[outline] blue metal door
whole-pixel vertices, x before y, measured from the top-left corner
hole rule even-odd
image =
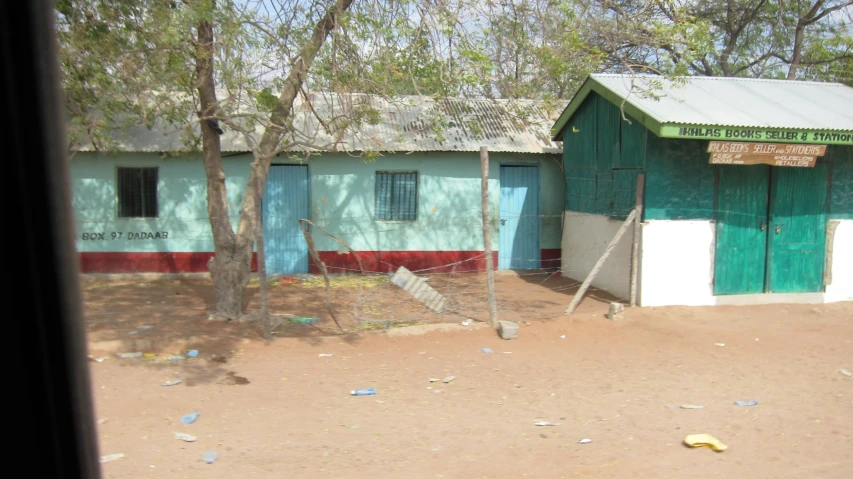
[[[308,219],[308,167],[301,165],[273,165],[270,169],[262,200],[266,266],[268,274],[295,274],[308,272],[308,248],[298,223],[298,219]]]
[[[499,269],[538,269],[540,265],[539,236],[540,232],[539,209],[539,172],[536,166],[500,166],[500,200]]]

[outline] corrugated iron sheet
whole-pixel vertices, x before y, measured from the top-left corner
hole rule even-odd
[[[427,307],[437,312],[442,313],[449,300],[427,284],[420,278],[403,266],[400,266],[391,279],[391,282],[410,294],[416,298]]]
[[[853,130],[853,88],[837,83],[714,77],[687,77],[675,84],[659,76],[643,75],[591,74],[591,78],[615,93],[661,123],[708,125],[738,127],[786,128],[816,130]]]
[[[494,152],[546,153],[561,153],[562,145],[549,139],[549,129],[565,105],[529,100],[441,99],[413,96],[402,96],[387,98],[361,94],[310,93],[306,98],[300,97],[294,105],[293,130],[286,140],[320,146],[327,150],[352,152],[361,151],[404,152],[427,151],[478,151],[482,145]],[[115,149],[119,151],[152,152],[170,152],[187,151],[193,144],[189,139],[198,133],[198,126],[176,132],[174,126],[149,129],[141,126],[114,132]],[[226,152],[249,152],[245,136],[224,126],[226,132],[222,137],[222,150]],[[264,129],[262,124],[258,124],[251,135],[252,141],[259,142]],[[90,142],[79,146],[77,151],[95,151]],[[291,150],[304,152],[305,146],[296,146]],[[189,113],[187,124],[195,118]],[[351,125],[352,118],[361,120]],[[245,107],[239,111],[245,112],[250,109]]]

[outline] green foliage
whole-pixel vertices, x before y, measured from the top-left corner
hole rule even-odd
[[[382,96],[405,95],[445,96],[457,93],[453,80],[447,74],[451,68],[449,60],[441,57],[435,44],[435,31],[431,32],[423,25],[412,22],[410,15],[415,14],[414,3],[402,1],[391,4],[365,4],[350,12],[340,30],[335,32],[316,63],[309,83],[313,89],[340,92],[356,92]]]
[[[262,89],[256,94],[255,99],[257,105],[260,110],[267,112],[272,112],[278,102],[278,98],[272,92],[271,88],[267,87]]]
[[[190,99],[177,93],[187,92],[193,83],[192,72],[187,69],[189,49],[179,33],[188,27],[189,12],[176,12],[164,2],[126,2],[119,0],[81,0],[76,2],[64,1],[57,3],[57,29],[62,82],[69,117],[68,134],[71,145],[91,143],[96,149],[111,150],[115,131],[137,126],[153,127],[156,122],[163,122],[177,129],[187,121],[187,112],[192,110]]]
[[[365,163],[373,163],[379,158],[380,154],[379,152],[370,150],[362,152],[362,158]]]
[[[690,36],[691,44],[680,46],[665,42],[641,59],[662,71],[678,74],[800,79],[832,79],[827,70],[837,70],[828,64],[850,60],[852,52],[849,25],[853,4],[850,0],[690,0],[679,2],[655,2],[654,13],[667,23],[686,27],[683,33]],[[676,19],[691,19],[686,24]],[[801,29],[801,41],[796,40]]]
[[[371,94],[387,98],[409,95],[440,97],[533,98],[552,101],[555,108],[570,97],[590,71],[657,72],[671,77],[696,74],[786,78],[789,74],[798,20],[809,20],[798,48],[802,56],[793,77],[853,83],[853,40],[850,35],[850,0],[676,0],[513,0],[486,3],[469,0],[445,0],[438,3],[409,0],[386,0],[378,2],[355,2],[321,48],[303,84],[303,91]],[[331,0],[275,1],[200,0],[181,2],[154,0],[60,0],[55,4],[62,74],[69,120],[68,131],[72,144],[92,143],[98,149],[111,150],[114,132],[137,126],[183,131],[186,148],[199,148],[193,32],[202,18],[212,22],[215,29],[215,78],[219,89],[217,115],[229,129],[249,134],[267,126],[288,72]],[[380,123],[379,112],[368,104],[357,103],[327,125],[333,131]],[[289,118],[280,127],[287,133],[282,141],[306,141]],[[431,120],[437,137],[445,128],[436,114]],[[817,14],[807,17],[814,4]]]

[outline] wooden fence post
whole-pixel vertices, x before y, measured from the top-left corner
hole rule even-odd
[[[488,148],[484,146],[480,148],[481,171],[481,194],[483,225],[483,230],[484,248],[486,264],[486,278],[490,324],[496,328],[498,324],[494,274],[494,268],[491,245],[491,229],[489,211],[488,188],[489,166]]]
[[[635,205],[636,217],[635,215],[633,233],[632,256],[630,286],[630,295],[629,306],[634,307],[637,303],[637,288],[639,269],[638,271],[639,261],[639,249],[643,209],[644,187],[644,174],[639,174],[637,178]]]

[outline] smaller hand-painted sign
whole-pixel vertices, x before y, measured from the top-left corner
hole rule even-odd
[[[814,167],[817,156],[823,156],[826,152],[827,145],[782,144],[742,142],[710,141],[707,152],[711,153],[710,164],[733,165],[751,165],[764,164],[774,166],[805,167]]]
[[[794,155],[778,154],[774,155],[739,153],[711,153],[710,164],[731,165],[751,165],[764,164],[774,166],[805,167],[814,167],[817,157],[812,155]]]
[[[741,154],[753,156],[758,155],[762,155],[775,156],[779,155],[822,156],[826,154],[827,145],[781,144],[769,143],[736,142],[716,141],[710,141],[707,152],[712,153],[728,153]]]

